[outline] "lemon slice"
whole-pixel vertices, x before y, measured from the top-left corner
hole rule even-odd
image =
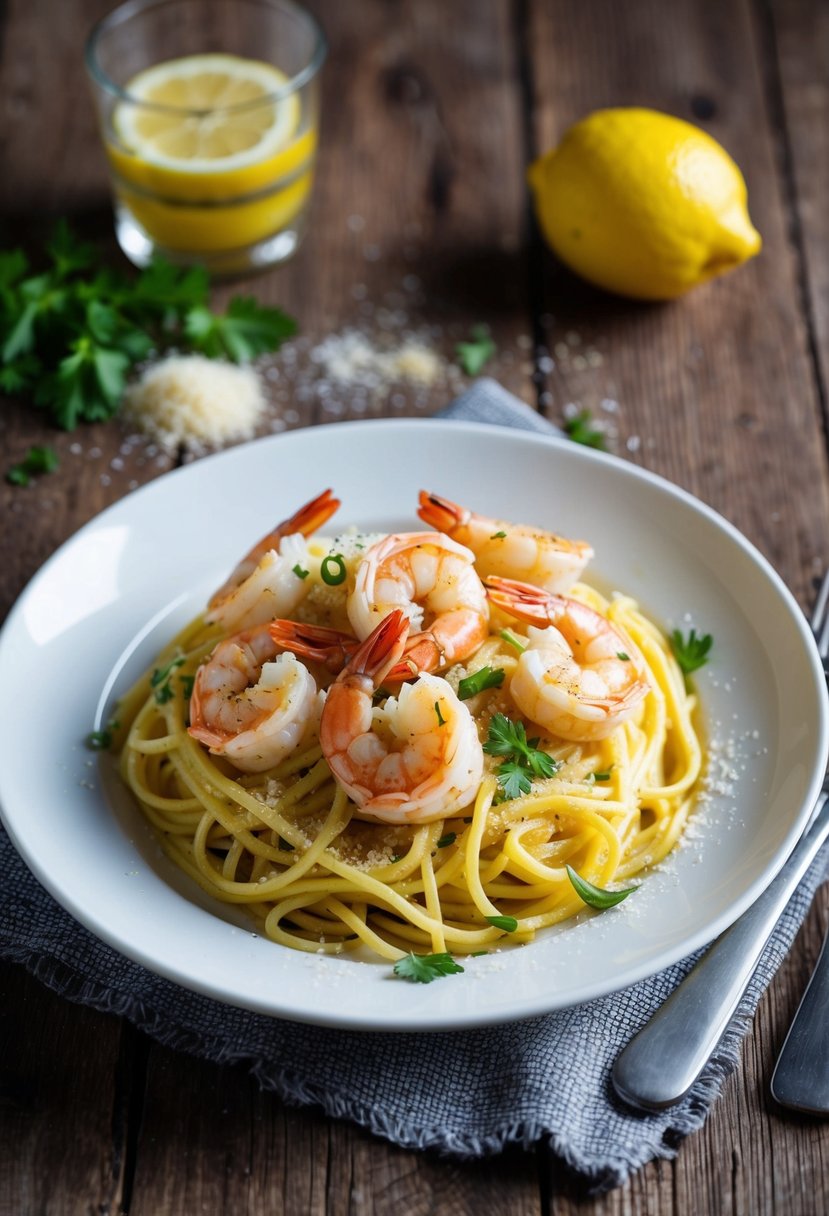
[[[145,163],[188,174],[213,174],[231,171],[264,161],[285,147],[297,132],[300,120],[300,102],[295,93],[280,97],[290,82],[285,74],[267,63],[225,54],[203,54],[166,61],[145,70],[133,78],[125,88],[132,101],[120,101],[113,116],[113,128],[125,148]]]

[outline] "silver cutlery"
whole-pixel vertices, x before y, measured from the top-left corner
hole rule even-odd
[[[829,837],[829,775],[828,771],[809,827],[770,886],[738,920],[714,942],[664,1004],[618,1056],[612,1072],[613,1087],[624,1101],[642,1111],[662,1110],[679,1102],[698,1078],[723,1035],[755,971],[765,947],[781,915],[822,845]],[[825,668],[829,660],[829,572],[823,580],[811,621]],[[829,963],[824,963],[813,1001],[823,1000],[825,1011],[829,984]],[[823,1048],[829,1048],[829,1011],[824,1016]],[[829,1063],[824,1069],[824,1101],[829,1087]]]
[[[779,1056],[771,1082],[771,1094],[780,1105],[799,1111],[812,1114],[829,1114],[829,932],[827,932],[818,960]]]

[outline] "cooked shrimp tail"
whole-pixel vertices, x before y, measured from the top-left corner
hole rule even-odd
[[[305,623],[277,619],[270,623],[269,628],[271,638],[285,649],[309,659],[320,663],[333,672],[338,673],[359,646],[359,642],[352,635],[331,628]]]
[[[418,532],[391,535],[378,542],[364,556],[357,569],[354,588],[348,600],[347,611],[352,626],[359,637],[366,638],[393,609],[401,609],[408,619],[409,627],[422,643],[417,656],[418,669],[436,670],[469,657],[488,637],[489,610],[483,585],[474,567],[474,554],[468,549],[440,533]]]
[[[436,494],[420,491],[418,515],[425,522],[471,550],[475,555],[476,568],[482,578],[491,575],[519,578],[552,592],[563,593],[569,590],[593,555],[593,548],[584,541],[572,540],[529,525],[517,524],[476,513],[462,505]]]
[[[191,696],[189,734],[209,748],[212,753],[226,756],[236,767],[245,772],[259,772],[271,767],[293,751],[315,723],[317,686],[308,669],[292,654],[285,651],[281,641],[266,622],[221,641],[196,673]]]
[[[300,508],[257,542],[235,567],[228,578],[209,599],[207,615],[208,622],[219,622],[229,631],[252,627],[272,619],[288,616],[308,592],[306,581],[296,570],[301,569],[306,550],[304,540],[322,526],[338,509],[340,501],[327,489]]]
[[[523,715],[552,734],[575,742],[604,738],[634,714],[649,691],[644,662],[633,642],[613,623],[583,602],[513,580],[491,577],[486,580],[487,594],[497,607],[529,625],[527,647],[520,656],[510,683],[510,692]]]
[[[373,705],[373,695],[403,656],[408,632],[408,619],[398,608],[389,614],[359,647],[328,692],[320,723],[320,741],[333,775],[365,817],[395,823],[421,823],[453,814],[473,800],[483,775],[483,752],[472,715],[443,678],[427,673],[420,674],[414,683],[402,685],[397,697],[388,697],[383,705]]]

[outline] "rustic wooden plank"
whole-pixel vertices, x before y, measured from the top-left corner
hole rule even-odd
[[[547,344],[555,364],[543,389],[555,411],[574,400],[602,417],[601,401],[617,402],[618,451],[694,491],[734,521],[767,554],[805,603],[811,598],[813,573],[826,563],[827,481],[818,392],[810,355],[810,317],[801,310],[800,262],[788,239],[788,189],[775,164],[774,116],[766,107],[770,66],[762,23],[748,4],[711,6],[677,3],[667,23],[662,6],[643,0],[616,10],[591,2],[534,6],[528,39],[536,99],[534,127],[538,149],[550,148],[570,122],[601,105],[646,104],[700,123],[730,150],[747,174],[752,216],[764,237],[764,255],[745,268],[670,305],[643,305],[619,301],[583,285],[546,257],[547,312],[552,316]],[[813,1211],[825,1208],[828,1138],[812,1125],[807,1133],[769,1112],[768,1085],[774,1056],[794,1007],[789,972],[803,970],[800,941],[760,1007],[739,1074],[731,1078],[702,1131],[684,1143],[675,1164],[653,1163],[605,1201],[575,1204],[573,1210],[731,1213]],[[792,72],[796,71],[798,45],[792,44]],[[556,1197],[556,1211],[569,1209]],[[792,492],[805,483],[809,494]]]
[[[129,1216],[174,1216],[188,1211],[264,1213],[289,1216],[353,1216],[432,1213],[436,1216],[472,1216],[481,1210],[496,1216],[540,1216],[540,1202],[532,1157],[515,1150],[494,1161],[467,1164],[444,1161],[433,1154],[418,1155],[388,1145],[346,1123],[330,1120],[315,1111],[285,1109],[273,1095],[261,1092],[241,1068],[210,1068],[191,1058],[158,1048],[152,1050]]]
[[[659,3],[643,0],[609,12],[603,4],[566,2],[535,6],[529,35],[536,99],[534,129],[538,149],[552,147],[571,121],[603,105],[646,104],[697,122],[723,143],[746,173],[752,216],[765,241],[762,255],[746,266],[665,306],[624,302],[579,283],[547,257],[547,310],[555,319],[548,343],[556,365],[545,388],[556,411],[572,400],[602,415],[601,401],[618,402],[619,450],[689,489],[734,520],[765,553],[804,601],[811,596],[811,575],[829,559],[826,542],[829,501],[818,402],[809,354],[807,327],[799,307],[798,263],[787,237],[786,193],[776,173],[774,140],[769,125],[758,35],[748,4],[698,5],[689,1],[672,6],[670,23]],[[791,495],[792,484],[813,486],[810,495]],[[599,355],[602,366],[590,366],[582,351]],[[567,332],[580,337],[580,345],[567,344]]]
[[[118,1020],[62,1000],[36,982],[19,966],[0,964],[0,988],[4,995],[0,1011],[0,1131],[0,1216],[22,1216],[47,1211],[54,1216],[84,1216],[91,1211],[114,1212],[119,1192],[123,1144],[122,1102],[127,1094],[112,1086],[119,1059],[121,1034]]]
[[[768,53],[774,69],[769,82],[771,106],[779,107],[780,131],[780,154],[784,172],[788,175],[795,212],[792,238],[801,252],[801,282],[811,320],[810,337],[820,373],[820,385],[825,413],[829,380],[829,254],[827,250],[829,227],[825,203],[829,186],[829,134],[825,120],[829,98],[829,10],[816,0],[774,0],[760,11],[767,16]]]

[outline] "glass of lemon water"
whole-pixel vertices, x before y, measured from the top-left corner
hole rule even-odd
[[[113,185],[116,235],[123,252],[138,266],[146,265],[157,251],[177,264],[200,264],[216,275],[236,275],[282,262],[296,250],[306,228],[318,138],[319,110],[319,71],[326,54],[325,38],[312,16],[290,0],[129,0],[96,24],[86,44],[86,63],[96,102]]]

